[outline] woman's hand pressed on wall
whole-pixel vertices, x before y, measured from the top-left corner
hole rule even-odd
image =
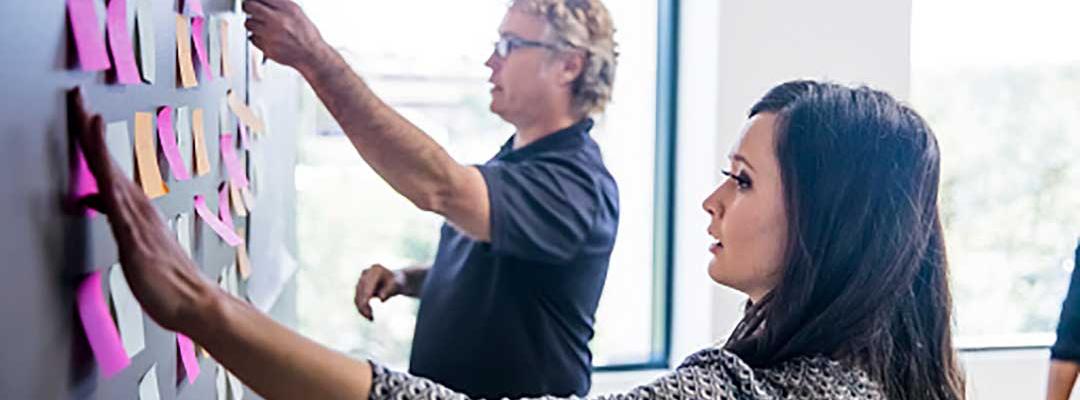
[[[68,92],[68,110],[69,132],[82,148],[91,172],[98,183],[99,193],[86,199],[87,204],[106,215],[115,239],[123,272],[134,294],[148,315],[166,329],[188,333],[190,329],[207,325],[200,322],[195,308],[206,306],[218,288],[203,279],[195,265],[168,232],[161,218],[140,187],[120,172],[108,153],[104,140],[104,124],[101,115],[90,115],[85,108],[80,90],[76,88]]]

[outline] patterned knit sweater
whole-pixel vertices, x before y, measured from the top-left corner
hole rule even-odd
[[[882,388],[863,371],[823,357],[801,357],[767,369],[753,369],[734,354],[720,348],[708,348],[691,355],[674,371],[648,384],[637,387],[625,393],[600,395],[590,398],[600,400],[693,399],[735,399],[742,400],[805,399],[880,400],[885,398]],[[374,371],[371,400],[469,400],[468,396],[453,391],[427,379],[392,371],[373,363]],[[538,399],[555,400],[559,397],[544,396]]]

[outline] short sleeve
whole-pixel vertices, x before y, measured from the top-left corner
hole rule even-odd
[[[573,259],[583,248],[595,221],[601,194],[600,184],[586,164],[563,158],[539,158],[517,163],[496,161],[478,167],[484,178],[488,188],[490,208],[491,245],[494,252],[533,261],[565,263]]]
[[[1051,358],[1076,362],[1080,362],[1080,245],[1079,243],[1074,256],[1075,263],[1066,297],[1064,301],[1057,329],[1057,338],[1051,349]]]

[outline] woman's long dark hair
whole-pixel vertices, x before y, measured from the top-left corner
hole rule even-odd
[[[725,346],[753,367],[767,367],[800,356],[823,355],[858,366],[881,384],[890,400],[922,399],[945,400],[964,399],[964,384],[951,339],[952,308],[942,227],[938,210],[939,152],[935,136],[920,115],[882,91],[811,81],[790,81],[772,89],[752,108],[750,115],[776,113],[776,145],[788,222],[788,235],[781,278],[775,288],[756,304],[752,304]]]

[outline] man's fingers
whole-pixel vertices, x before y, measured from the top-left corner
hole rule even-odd
[[[384,277],[379,280],[381,283],[377,291],[377,295],[381,301],[385,301],[394,294],[394,284],[392,276],[388,278]]]
[[[249,35],[248,39],[252,44],[261,50],[265,49],[262,42],[262,37],[253,33],[253,34]]]
[[[257,3],[264,6],[275,9],[282,9],[288,5],[293,2],[286,0],[246,0],[245,5],[248,3]]]
[[[245,0],[242,7],[244,12],[257,19],[265,18],[270,16],[275,12],[275,8],[263,2],[250,0]]]
[[[359,307],[358,306],[358,310],[361,315],[370,321],[373,321],[373,312],[370,306],[370,305],[366,304],[366,303]]]
[[[256,32],[261,30],[265,25],[263,21],[252,18],[248,18],[244,23],[245,29],[252,33],[252,36]]]
[[[365,305],[373,296],[376,291],[378,282],[376,279],[361,279],[360,286],[360,298]]]

